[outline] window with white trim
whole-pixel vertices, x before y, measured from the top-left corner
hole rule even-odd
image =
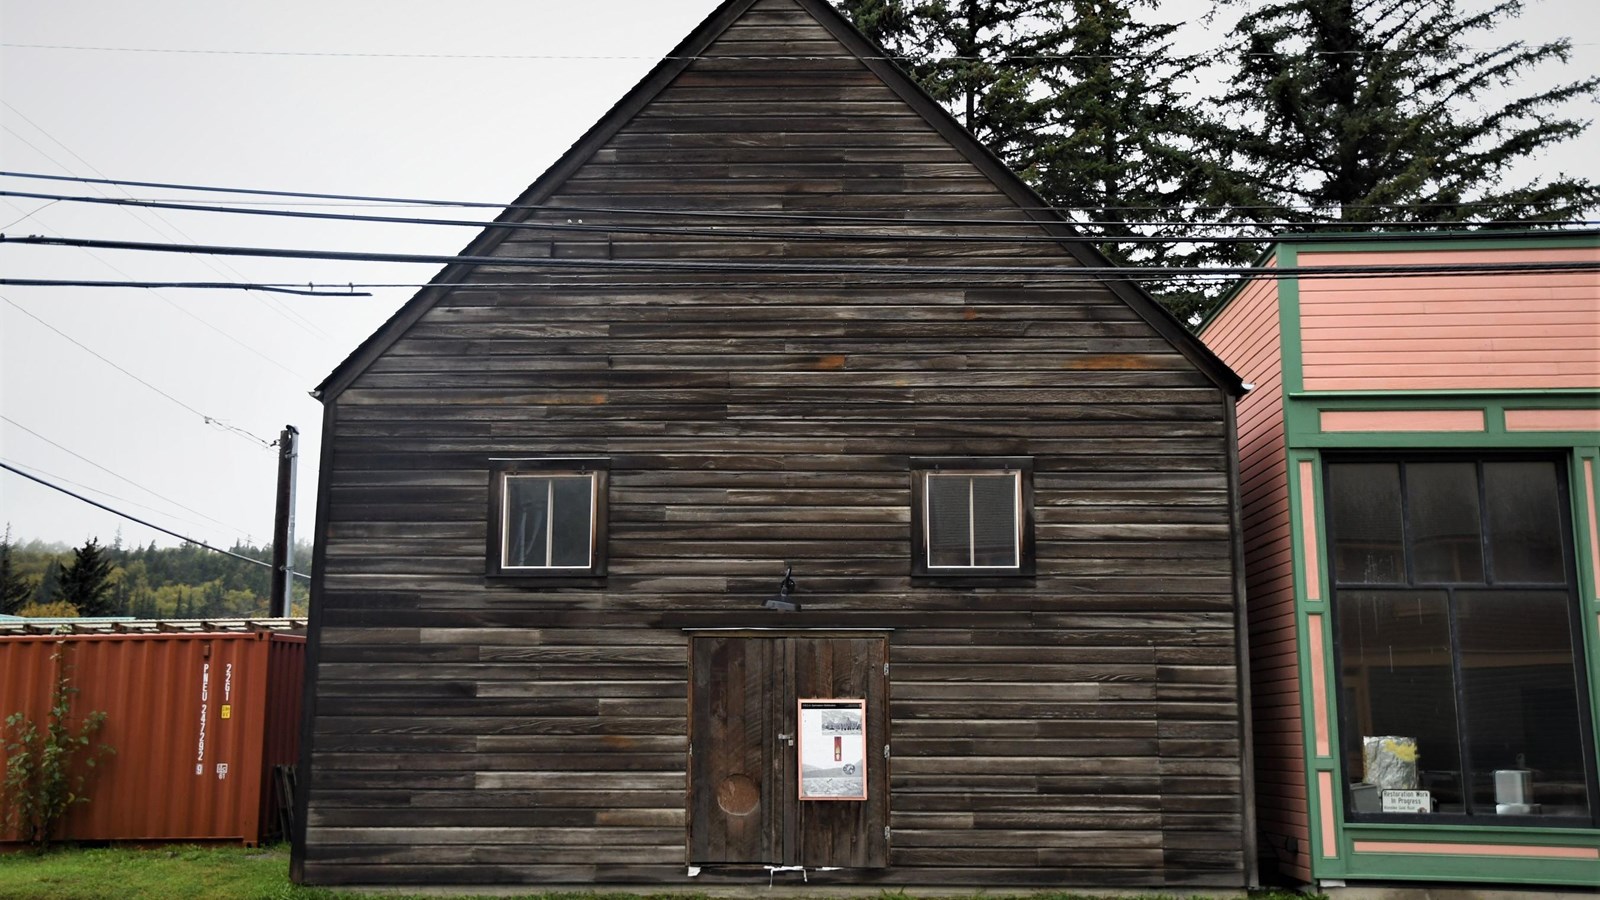
[[[608,461],[601,458],[495,460],[491,471],[488,573],[495,576],[556,577],[591,577],[605,574],[606,493],[608,480]]]
[[[913,574],[935,576],[1028,575],[1033,573],[1032,504],[1032,463],[1026,458],[930,458],[913,460]]]

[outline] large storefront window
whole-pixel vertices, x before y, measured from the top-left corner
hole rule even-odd
[[[1519,459],[1372,461],[1350,459],[1326,465],[1325,491],[1334,597],[1343,758],[1348,779],[1347,814],[1354,821],[1412,821],[1589,825],[1595,822],[1596,781],[1578,621],[1563,471],[1553,460]]]

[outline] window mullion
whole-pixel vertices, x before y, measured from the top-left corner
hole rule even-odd
[[[1470,752],[1470,726],[1466,701],[1464,672],[1461,655],[1461,643],[1459,629],[1459,610],[1456,587],[1445,588],[1453,694],[1457,727],[1458,755],[1460,763],[1460,786],[1464,815],[1473,816],[1475,803],[1473,787],[1473,765]]]
[[[1488,529],[1488,502],[1486,480],[1485,460],[1478,460],[1475,465],[1477,484],[1480,523],[1479,524],[1481,550],[1483,557],[1483,578],[1485,585],[1495,586],[1499,580],[1494,563],[1491,538]]]
[[[974,477],[968,477],[968,514],[969,536],[969,567],[976,567],[975,546],[975,525],[976,515]]]
[[[555,529],[554,491],[555,477],[550,477],[547,481],[546,522],[546,542],[544,564],[547,568],[553,565],[553,538]]]
[[[1013,559],[1020,566],[1022,558],[1022,539],[1023,519],[1022,490],[1020,473],[1013,473],[1013,499],[1014,509],[1012,534],[1013,538]]]
[[[1409,464],[1403,463],[1398,466],[1400,511],[1402,580],[1408,587],[1416,588],[1416,581],[1414,569],[1414,554],[1412,548],[1412,530],[1410,521]]]

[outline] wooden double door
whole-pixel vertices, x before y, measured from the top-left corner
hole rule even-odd
[[[691,864],[747,864],[819,867],[886,867],[889,837],[887,639],[881,636],[841,636],[720,634],[691,636],[689,855]],[[840,757],[841,738],[821,736],[823,754],[839,761],[839,772],[860,777],[861,785],[839,790],[865,799],[801,799],[827,789],[813,766],[803,783],[799,752],[809,740],[808,759],[817,756],[819,718],[835,707],[849,717],[855,701],[861,701],[863,771],[857,773],[854,755]]]

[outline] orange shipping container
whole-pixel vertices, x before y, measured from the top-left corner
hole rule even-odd
[[[0,718],[21,710],[43,727],[59,664],[68,666],[72,685],[79,690],[72,702],[74,728],[93,710],[108,714],[96,739],[116,752],[100,761],[85,790],[90,802],[73,806],[56,838],[85,841],[239,841],[252,846],[275,833],[279,806],[273,784],[273,765],[296,763],[305,637],[264,632],[224,633],[95,634],[0,636]],[[16,841],[17,833],[0,834],[0,842]]]

